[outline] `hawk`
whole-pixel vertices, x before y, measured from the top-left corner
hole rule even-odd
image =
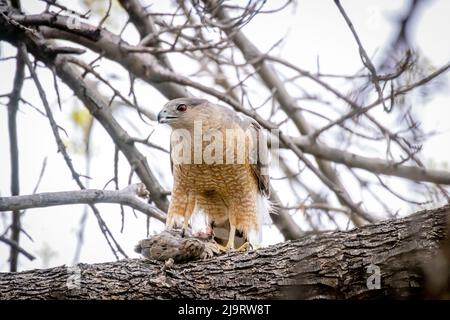
[[[172,128],[171,141],[171,164],[174,182],[166,225],[168,229],[180,227],[184,230],[191,224],[194,229],[196,221],[190,221],[195,212],[206,215],[207,232],[212,232],[220,251],[244,250],[260,247],[263,218],[268,213],[269,205],[267,198],[269,194],[269,180],[267,158],[267,142],[263,136],[261,126],[253,119],[240,115],[232,109],[212,103],[204,99],[192,98],[178,98],[168,102],[158,114],[158,122],[167,124]],[[243,244],[237,249],[239,236],[243,238]]]

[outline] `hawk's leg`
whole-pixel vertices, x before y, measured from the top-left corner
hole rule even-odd
[[[226,246],[227,251],[234,250],[234,242],[235,240],[236,226],[232,224],[231,223],[230,221],[230,230],[229,235],[228,242]]]
[[[191,192],[189,192],[187,196],[187,203],[184,212],[184,219],[182,229],[182,236],[183,238],[185,234],[188,229],[190,219],[193,213],[195,207],[196,201],[194,194]]]
[[[185,216],[184,219],[183,224],[181,232],[181,237],[183,237],[184,239],[187,230],[188,228],[189,222],[189,218],[188,220]]]
[[[187,194],[179,188],[174,188],[174,191],[172,193],[172,199],[169,207],[166,224],[167,229],[173,229],[182,228],[182,236],[184,236],[188,228],[190,219],[192,215],[195,204],[195,199],[194,195],[190,192]]]
[[[225,253],[230,251],[234,251],[234,240],[235,236],[236,228],[234,225],[230,224],[230,228],[228,241],[226,246],[224,246],[218,243],[216,243],[216,246],[219,252]]]
[[[236,226],[232,224],[230,224],[230,229],[228,241],[226,246],[223,246],[217,243],[216,245],[219,251],[222,252],[244,252],[249,250],[251,246],[248,242],[245,243],[237,249],[236,250],[234,244],[235,240]]]

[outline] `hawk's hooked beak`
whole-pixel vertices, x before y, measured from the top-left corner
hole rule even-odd
[[[171,115],[166,109],[162,109],[158,114],[157,119],[159,123],[163,124],[167,123],[172,119],[178,118],[176,117],[178,116]]]
[[[157,117],[158,123],[166,123],[167,119],[166,121],[165,114],[167,114],[167,111],[164,109],[159,112]]]

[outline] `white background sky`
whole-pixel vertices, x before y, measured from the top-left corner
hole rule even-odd
[[[361,64],[356,45],[352,36],[333,2],[334,1],[299,1],[294,12],[291,7],[279,13],[257,16],[243,29],[247,36],[264,52],[280,39],[284,38],[279,55],[304,69],[315,71],[318,56],[322,72],[340,74],[351,74],[360,69]],[[18,114],[21,194],[30,194],[35,186],[41,167],[43,159],[47,157],[47,167],[38,192],[78,189],[56,147],[47,119],[29,107],[22,105]],[[28,210],[22,220],[23,227],[32,238],[33,242],[22,234],[21,245],[39,258],[31,262],[20,256],[20,270],[72,263],[77,240],[76,234],[84,207],[83,205]],[[342,4],[351,18],[368,53],[372,56],[388,43],[395,31],[393,19],[407,8],[409,1],[373,1],[343,0]],[[444,0],[426,1],[412,28],[411,40],[418,49],[436,68],[450,61],[450,43],[448,34],[450,30],[450,1]],[[425,163],[432,164],[435,168],[446,169],[450,160],[450,88],[447,83],[446,88],[425,103],[417,100],[421,108],[416,108],[425,131],[436,130],[443,133],[429,139],[424,145],[423,152]],[[120,233],[120,214],[116,205],[97,205],[108,225],[127,254],[132,257],[138,257],[133,251],[134,244],[146,236],[146,218],[138,213],[136,218],[131,210],[126,209],[124,233]],[[94,124],[90,187],[101,189],[113,174],[113,148],[106,133],[98,124]],[[81,137],[80,130],[73,125],[70,115],[74,107],[82,107],[67,88],[62,86],[63,110],[59,111],[56,104],[51,75],[48,71],[40,70],[39,75],[47,89],[57,122],[67,130],[69,145]],[[80,261],[88,263],[114,260],[114,258],[99,230],[94,215],[89,213]],[[6,107],[0,105],[0,195],[5,196],[10,195],[10,166]],[[165,102],[163,97],[148,85],[139,82],[137,90],[141,105],[157,113]],[[170,190],[171,182],[168,157],[162,153],[141,149],[149,159],[150,163],[157,163],[164,186]],[[14,71],[14,61],[0,63],[0,94],[10,93]],[[139,131],[143,138],[152,128],[142,124],[138,117],[121,118],[120,112],[115,117],[136,137],[138,133],[131,124],[139,123]],[[31,80],[24,84],[23,96],[41,109],[41,103]],[[265,227],[264,244],[274,243],[282,239],[275,227]],[[9,247],[0,242],[0,271],[8,271]],[[156,126],[153,135],[155,141],[162,145],[168,146],[167,128]],[[85,158],[71,147],[71,155],[78,172],[85,173]],[[36,0],[26,0],[21,2],[27,12],[39,12],[43,4]],[[172,61],[176,68],[182,68],[184,74],[194,71],[194,67],[175,57]],[[121,187],[126,186],[129,170],[125,159],[121,157]],[[15,50],[7,44],[1,43],[1,56],[15,55]],[[120,71],[118,65],[109,62],[102,70],[106,74]],[[137,41],[136,32],[129,27],[124,37],[133,44]],[[165,11],[169,2],[154,1],[154,11]],[[125,75],[124,81],[116,81],[117,88],[126,95],[128,88]],[[151,232],[159,232],[164,226],[157,221],[151,220]],[[8,220],[3,212],[0,216],[0,232],[7,226]],[[54,252],[50,259],[43,258],[43,252]],[[269,1],[275,7],[284,1]],[[113,21],[114,25],[121,26],[124,21]],[[72,6],[73,1],[60,1]]]

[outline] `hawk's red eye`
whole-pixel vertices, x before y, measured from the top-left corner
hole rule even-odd
[[[187,106],[185,104],[181,104],[177,106],[177,111],[183,112],[187,110]]]

